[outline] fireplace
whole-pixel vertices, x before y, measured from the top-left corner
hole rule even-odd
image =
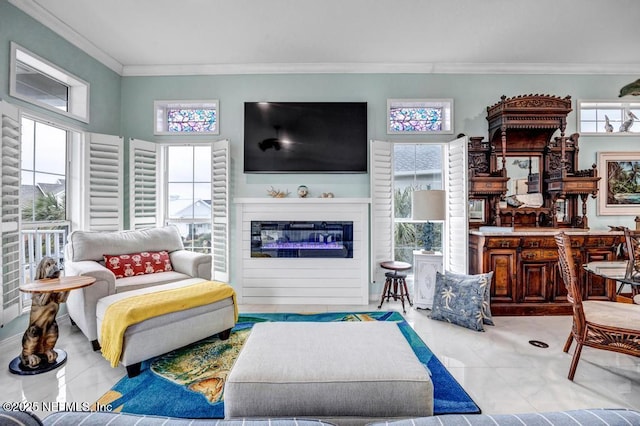
[[[251,225],[251,258],[353,258],[353,221],[260,221],[252,220]]]
[[[234,240],[237,248],[233,278],[238,304],[290,304],[365,305],[369,302],[369,209],[370,199],[341,197],[329,198],[312,197],[302,198],[278,198],[257,197],[253,198],[236,198],[236,228]]]

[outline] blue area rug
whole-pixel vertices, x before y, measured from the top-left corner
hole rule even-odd
[[[431,371],[434,388],[434,414],[479,413],[480,409],[404,319],[399,312],[378,312],[303,314],[282,313],[268,314],[241,314],[229,340],[222,341],[216,337],[208,338],[143,363],[141,375],[133,378],[123,378],[109,391],[96,402],[102,405],[110,404],[113,410],[122,412],[186,418],[224,418],[223,393],[224,381],[252,327],[256,322],[275,321],[295,321],[316,322],[339,321],[392,321],[396,323],[420,360]]]

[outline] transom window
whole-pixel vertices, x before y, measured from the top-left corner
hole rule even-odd
[[[388,107],[388,134],[394,134],[398,133],[413,134],[418,133],[443,134],[452,133],[452,100],[413,100],[391,99],[387,101]]]
[[[614,134],[623,135],[636,134],[640,133],[640,102],[605,101],[607,100],[589,101],[578,101],[578,125],[580,133],[593,134]]]
[[[218,100],[212,101],[158,101],[154,102],[155,117],[155,134],[160,135],[168,134],[172,135],[179,134],[187,135],[192,134],[219,134]]]
[[[89,83],[86,82],[16,44],[11,42],[10,95],[36,105],[85,122],[89,123]]]

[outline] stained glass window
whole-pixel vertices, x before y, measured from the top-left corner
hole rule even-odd
[[[214,109],[191,109],[179,108],[177,109],[171,108],[167,110],[167,126],[169,132],[193,132],[200,133],[205,132],[210,133],[215,132],[217,125],[217,111]]]
[[[155,127],[155,134],[160,135],[174,135],[178,134],[187,135],[210,134],[219,134],[219,112],[217,99],[209,101],[154,101],[154,107],[156,120]]]
[[[434,107],[391,107],[389,111],[390,127],[391,131],[398,132],[429,132],[442,130],[442,108]]]
[[[579,101],[579,128],[581,133],[616,134],[627,135],[640,133],[640,103],[636,102],[606,101]]]
[[[452,133],[452,100],[388,100],[388,133],[404,133],[408,134],[415,133]]]

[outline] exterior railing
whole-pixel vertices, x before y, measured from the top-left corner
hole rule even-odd
[[[23,221],[22,232],[22,244],[21,251],[24,264],[24,272],[23,281],[28,282],[33,280],[35,276],[37,266],[41,259],[46,256],[53,258],[57,261],[61,270],[64,270],[64,246],[66,242],[69,231],[69,226],[68,222],[49,224],[25,224]]]

